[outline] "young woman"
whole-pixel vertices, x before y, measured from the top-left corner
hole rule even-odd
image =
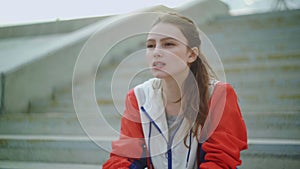
[[[112,151],[110,157],[103,166],[103,169],[135,168],[133,169],[153,168],[160,169],[165,168],[172,169],[182,169],[186,168],[193,169],[231,169],[241,165],[240,155],[240,151],[247,149],[247,136],[246,129],[237,101],[237,97],[232,87],[228,84],[217,81],[212,71],[205,58],[201,53],[200,48],[201,41],[195,24],[188,18],[175,14],[167,14],[162,16],[154,23],[152,28],[148,35],[146,44],[147,48],[146,56],[152,73],[155,78],[149,80],[137,86],[128,92],[126,100],[126,108],[121,123],[120,138],[112,143]]]

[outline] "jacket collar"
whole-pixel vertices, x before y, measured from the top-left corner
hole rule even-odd
[[[168,128],[166,120],[165,109],[163,104],[162,91],[161,80],[159,79],[154,78],[153,80],[152,78],[146,87],[148,90],[146,93],[147,96],[146,97],[144,104],[142,105],[147,112],[151,119],[147,118],[145,118],[143,119],[147,121],[143,121],[145,122],[150,122],[150,120],[153,120],[160,129],[162,132],[162,133],[166,138],[168,141]]]
[[[166,114],[163,101],[162,89],[161,80],[155,78],[149,81],[151,82],[147,85],[149,90],[148,90],[146,98],[144,104],[142,105],[147,112],[151,119],[147,118],[145,122],[149,123],[152,119],[160,129],[165,137],[169,142],[169,135],[167,123],[166,118]],[[181,142],[184,137],[189,130],[189,124],[188,119],[184,118],[182,123],[173,140],[174,146]]]

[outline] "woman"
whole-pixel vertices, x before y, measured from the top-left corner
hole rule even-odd
[[[200,48],[201,41],[195,24],[188,18],[175,14],[167,14],[162,16],[154,23],[152,28],[147,37],[147,60],[151,68],[152,74],[156,77],[137,86],[128,92],[126,100],[126,108],[121,122],[120,139],[112,143],[112,151],[109,159],[103,166],[104,169],[129,168],[141,169],[146,167],[159,169],[164,168],[173,169],[193,168],[208,169],[224,169],[235,168],[241,164],[240,155],[240,151],[247,149],[247,138],[246,129],[237,101],[237,97],[232,87],[228,84],[217,81],[205,58],[201,53]]]

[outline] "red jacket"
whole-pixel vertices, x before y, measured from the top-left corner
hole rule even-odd
[[[228,84],[219,82],[215,87],[209,102],[210,109],[223,110],[224,111],[211,111],[207,118],[211,120],[206,127],[204,124],[201,134],[204,140],[198,144],[198,154],[197,158],[199,169],[231,169],[235,168],[239,165],[241,165],[240,155],[240,151],[247,149],[247,136],[246,127],[241,114],[236,95],[232,87]],[[112,143],[112,151],[109,158],[103,166],[103,169],[125,169],[129,168],[142,169],[146,167],[150,168],[151,159],[146,157],[148,152],[141,123],[140,110],[134,91],[135,90],[130,90],[127,95],[126,100],[126,108],[121,123],[120,138]],[[223,103],[222,109],[219,109],[218,107],[223,100]]]

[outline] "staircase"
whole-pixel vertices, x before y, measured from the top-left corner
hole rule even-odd
[[[242,152],[243,165],[239,168],[246,169],[262,169],[266,168],[279,169],[285,168],[296,169],[300,166],[300,66],[300,23],[298,19],[300,15],[300,10],[242,16],[232,16],[220,17],[208,24],[199,26],[209,37],[219,53],[226,72],[226,79],[236,90],[243,116],[247,126],[249,141],[249,150]],[[126,91],[149,76],[146,72],[142,72],[136,76],[133,75],[144,66],[145,62],[143,58],[133,57],[134,62],[128,61],[126,69],[120,65],[122,59],[116,61],[105,67],[100,66],[95,81],[95,99],[102,114],[92,111],[93,101],[85,92],[80,93],[81,102],[87,105],[83,110],[87,114],[76,114],[74,109],[71,86],[60,88],[54,91],[51,99],[39,100],[33,100],[27,113],[0,114],[0,168],[16,169],[35,168],[64,168],[93,169],[100,168],[102,163],[108,158],[111,141],[118,137],[117,132],[120,127],[120,120]],[[75,85],[76,92],[83,91],[87,84],[83,82]],[[116,84],[113,90],[114,100],[111,96],[111,83]],[[129,85],[126,80],[134,78]],[[217,72],[223,71],[217,65]],[[119,70],[118,74],[114,74],[115,70]],[[87,129],[89,135],[85,134]]]
[[[300,37],[300,22],[297,21],[300,15],[299,9],[298,11],[281,12],[243,16],[226,16],[218,18],[209,24],[200,26],[210,39],[220,54],[226,73],[226,80],[233,86],[237,93],[243,116],[247,126],[249,142],[249,150],[242,152],[243,166],[240,168],[299,168],[300,164],[300,90],[300,45],[299,41]]]

